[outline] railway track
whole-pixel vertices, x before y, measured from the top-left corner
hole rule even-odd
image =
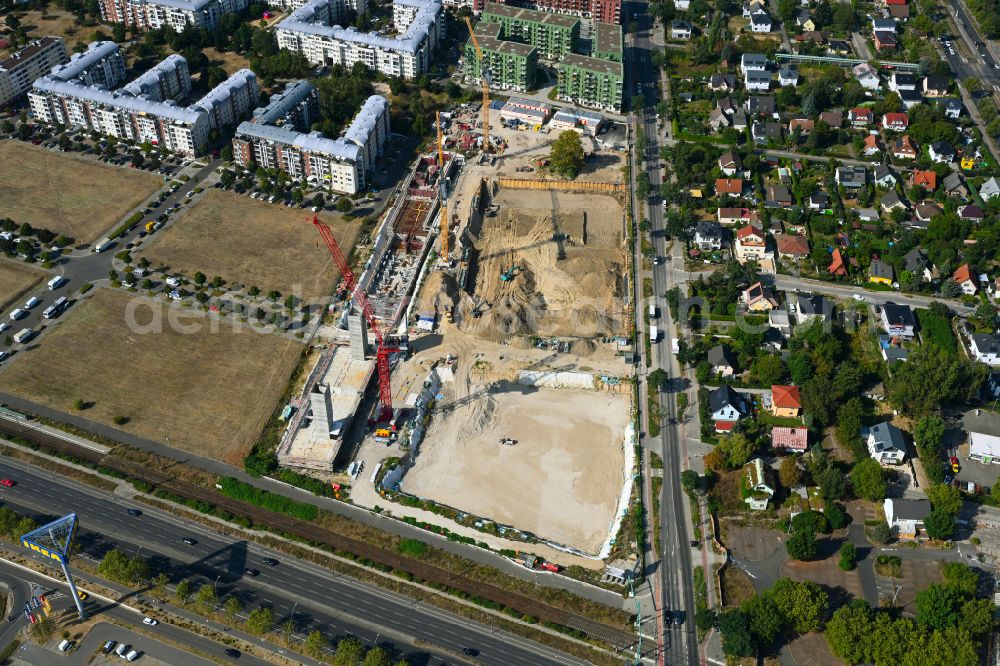
[[[66,454],[146,482],[154,489],[162,489],[180,497],[201,501],[240,517],[247,518],[259,525],[282,531],[300,538],[364,558],[395,570],[404,571],[420,579],[500,604],[545,622],[567,626],[621,650],[634,645],[637,639],[633,633],[543,603],[536,600],[440,567],[403,557],[399,554],[303,521],[225,496],[211,490],[155,470],[96,451],[84,448],[37,430],[21,428],[13,424],[0,420],[0,432],[29,441],[51,451]]]

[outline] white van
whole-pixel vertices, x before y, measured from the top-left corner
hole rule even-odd
[[[122,643],[121,642],[115,650],[115,654],[120,657],[124,658],[126,654],[130,647],[129,645]]]
[[[65,282],[65,278],[62,276],[57,276],[48,281],[47,286],[49,290],[54,290],[58,288]]]
[[[30,328],[24,328],[17,333],[13,337],[14,342],[21,343],[26,341],[33,337],[35,332]]]
[[[23,306],[25,310],[30,310],[38,305],[42,302],[40,298],[33,296],[28,299]]]
[[[65,652],[69,650],[73,646],[73,642],[65,639],[61,641],[58,647],[59,651]]]
[[[139,652],[134,649],[127,653],[126,658],[126,662],[132,662],[136,660],[139,656]]]

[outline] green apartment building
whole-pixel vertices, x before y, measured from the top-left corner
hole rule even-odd
[[[520,42],[538,48],[540,57],[556,61],[573,52],[578,40],[580,31],[580,20],[575,17],[493,3],[487,3],[481,17],[482,23],[495,23],[501,26],[500,36],[505,40]]]
[[[532,88],[535,80],[538,61],[538,49],[527,44],[499,39],[501,28],[499,24],[481,21],[474,30],[486,67],[490,74],[489,81],[491,88],[524,92]],[[479,60],[475,46],[470,38],[465,47],[464,76],[466,80],[480,83],[483,64]]]
[[[623,62],[623,30],[621,25],[595,22],[594,31],[592,57],[617,62]]]
[[[587,107],[621,114],[623,97],[624,75],[622,63],[598,58],[569,54],[557,65],[557,95],[558,99]]]

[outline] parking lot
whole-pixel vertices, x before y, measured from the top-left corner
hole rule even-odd
[[[1000,476],[1000,464],[994,463],[988,464],[968,459],[968,442],[967,438],[952,453],[960,459],[960,471],[956,476],[959,480],[978,484],[984,488],[993,488]],[[984,411],[980,411],[977,416],[976,410],[972,410],[963,415],[962,426],[966,432],[978,432],[990,434],[1000,433],[1000,414]]]

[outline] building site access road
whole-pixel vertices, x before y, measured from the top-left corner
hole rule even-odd
[[[481,663],[521,665],[548,664],[559,665],[583,663],[578,660],[541,645],[441,611],[410,599],[282,554],[224,536],[195,523],[186,523],[176,517],[14,461],[3,461],[0,473],[16,480],[18,485],[3,491],[5,504],[15,510],[56,516],[76,511],[81,525],[78,541],[82,554],[93,556],[113,547],[150,557],[175,570],[174,582],[183,577],[196,577],[210,584],[217,579],[220,597],[233,588],[242,591],[246,610],[265,604],[272,605],[278,625],[287,619],[294,606],[301,632],[321,627],[328,635],[354,635],[372,645],[381,633],[381,645],[391,635],[396,648],[416,655],[460,653],[463,647],[476,647]],[[406,637],[417,638],[444,649],[416,650],[407,644]],[[280,564],[272,568],[261,563],[263,556],[278,559]],[[242,571],[248,567],[261,570],[259,577],[246,577]],[[136,508],[144,512],[138,517],[131,517],[123,509]],[[195,538],[195,546],[184,545],[182,538]]]

